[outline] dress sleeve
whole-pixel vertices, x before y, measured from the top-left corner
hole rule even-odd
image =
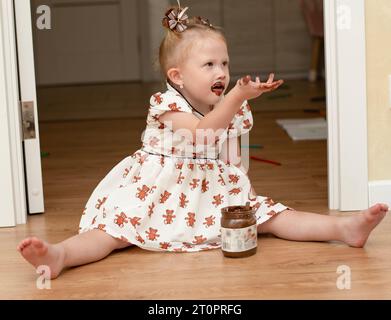
[[[171,130],[172,128],[170,123],[164,123],[160,121],[159,117],[163,114],[168,111],[172,111],[192,113],[192,110],[182,96],[170,91],[163,93],[159,92],[151,96],[150,101],[150,105],[149,112],[147,120],[147,125],[150,127],[156,127],[159,129],[167,129]]]
[[[249,132],[253,126],[253,119],[251,109],[246,99],[242,105],[240,109],[235,115],[228,128],[229,136],[231,138],[240,136]]]
[[[192,111],[185,100],[180,95],[173,92],[167,91],[169,92],[161,93],[159,92],[151,96],[150,101],[150,109],[154,114],[159,116],[163,114],[164,112],[168,111],[172,111],[185,112],[192,113]]]

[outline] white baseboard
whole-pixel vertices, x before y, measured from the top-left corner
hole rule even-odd
[[[389,205],[391,208],[391,180],[378,180],[376,181],[370,181],[368,185],[369,187],[369,204],[370,206],[377,203],[385,203]]]

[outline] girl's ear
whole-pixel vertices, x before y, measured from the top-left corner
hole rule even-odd
[[[167,78],[174,84],[178,86],[184,85],[183,84],[182,76],[179,69],[180,68],[170,68],[167,72]]]

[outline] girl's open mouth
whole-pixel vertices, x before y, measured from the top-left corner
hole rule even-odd
[[[221,96],[223,94],[225,87],[223,83],[221,82],[217,82],[211,87],[211,91],[215,93],[217,96]]]

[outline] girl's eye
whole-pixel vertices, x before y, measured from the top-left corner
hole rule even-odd
[[[228,66],[229,62],[228,64],[228,61],[224,61],[226,62],[223,62],[223,66]]]
[[[207,64],[206,62],[206,66],[211,67],[213,66],[213,63],[212,62],[208,62]]]

